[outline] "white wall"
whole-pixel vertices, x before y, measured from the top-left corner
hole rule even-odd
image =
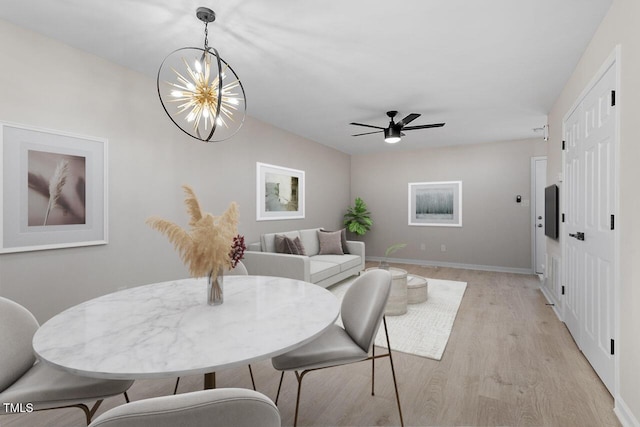
[[[395,253],[392,257],[415,262],[426,261],[438,264],[452,263],[506,270],[527,271],[531,269],[531,207],[516,203],[516,196],[521,195],[523,200],[530,200],[530,165],[531,157],[545,154],[545,142],[541,138],[534,139],[410,151],[390,152],[351,156],[351,198],[362,197],[372,213],[374,225],[364,239],[367,246],[367,256],[382,257],[387,247],[398,242],[407,243],[407,247]],[[408,225],[408,182],[462,181],[462,227],[429,227]],[[440,250],[444,243],[446,252]]]
[[[562,121],[565,114],[617,45],[621,45],[621,82],[617,100],[620,118],[620,211],[617,216],[620,236],[619,252],[620,256],[620,326],[617,348],[619,355],[619,380],[618,390],[615,394],[617,412],[623,421],[640,425],[640,336],[640,262],[640,227],[637,222],[640,209],[640,198],[637,193],[640,180],[640,169],[638,163],[640,156],[640,129],[637,124],[640,113],[640,8],[640,2],[636,0],[614,0],[611,8],[602,22],[580,61],[549,114],[550,136],[548,156],[548,183],[556,183],[558,174],[562,169],[561,161]],[[548,239],[548,253],[561,257],[560,244]]]
[[[221,213],[231,201],[238,201],[240,208],[239,232],[245,235],[248,242],[256,241],[261,233],[322,226],[334,228],[340,225],[344,211],[349,203],[349,156],[248,117],[243,128],[234,138],[219,144],[204,144],[183,134],[166,116],[158,100],[155,80],[0,20],[0,79],[3,89],[0,98],[0,121],[9,122],[105,138],[109,141],[109,245],[0,255],[0,295],[13,299],[29,308],[41,322],[70,306],[99,295],[114,291],[123,286],[133,286],[188,276],[187,272],[167,239],[144,224],[145,218],[156,214],[186,226],[188,218],[184,210],[182,184],[193,185],[204,209],[216,215]],[[256,222],[255,208],[255,165],[258,161],[304,170],[306,174],[306,218],[302,220]]]

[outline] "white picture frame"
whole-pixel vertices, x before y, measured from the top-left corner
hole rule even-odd
[[[256,162],[256,204],[257,210],[256,217],[257,221],[299,219],[303,219],[305,215],[305,171],[258,162]]]
[[[108,143],[106,139],[86,136],[16,124],[0,122],[0,174],[2,181],[0,188],[0,253],[20,252],[108,244],[108,171],[107,164]]]
[[[442,181],[440,182],[421,182],[408,184],[408,225],[413,226],[430,226],[453,227],[462,227],[462,181]]]

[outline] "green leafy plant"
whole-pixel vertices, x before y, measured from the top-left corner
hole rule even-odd
[[[368,209],[365,203],[361,198],[357,197],[355,200],[354,206],[348,208],[347,212],[344,216],[344,224],[349,231],[363,236],[367,231],[369,231],[373,223],[370,217],[371,214]]]
[[[395,252],[400,249],[404,248],[408,244],[404,243],[396,243],[386,248],[384,258],[380,261],[379,266],[380,269],[384,269],[388,270],[389,268],[389,264],[387,258],[387,257]]]
[[[398,250],[404,248],[408,244],[404,243],[398,243],[388,247],[385,252],[385,257],[387,257],[392,254]]]

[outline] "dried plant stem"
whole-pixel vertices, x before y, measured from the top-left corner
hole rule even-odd
[[[222,272],[220,271],[214,277],[213,271],[209,274],[208,279],[210,286],[208,286],[209,296],[208,294],[208,299],[210,303],[214,303],[217,301],[222,302],[223,294],[223,290],[220,283],[219,284],[218,278],[222,276]]]
[[[69,166],[67,160],[60,160],[57,164],[55,171],[49,182],[49,199],[44,221],[43,225],[47,225],[48,217],[51,211],[56,205],[57,202],[60,197],[67,178],[68,168]]]

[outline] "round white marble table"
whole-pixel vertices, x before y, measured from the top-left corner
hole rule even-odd
[[[113,379],[134,379],[168,377],[208,373],[273,357],[295,348],[313,339],[335,322],[339,313],[339,303],[332,293],[317,285],[292,279],[260,276],[225,276],[224,281],[224,304],[210,307],[206,302],[206,279],[187,279],[140,286],[113,293],[82,303],[55,316],[41,326],[33,337],[34,351],[41,361],[70,372],[91,377]]]

